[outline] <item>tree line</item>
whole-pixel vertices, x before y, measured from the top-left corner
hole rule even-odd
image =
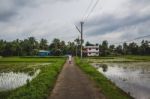
[[[118,46],[113,45],[109,45],[107,41],[106,40],[102,42],[103,43],[99,45],[100,54],[101,56],[116,55],[150,55],[150,41],[146,40],[142,40],[140,44],[134,43],[136,42],[127,43],[125,42],[121,45],[116,45]]]
[[[41,50],[50,50],[52,55],[57,56],[69,54],[76,55],[80,55],[80,44],[81,42],[79,38],[76,39],[72,42],[68,42],[62,41],[56,38],[54,38],[52,42],[49,44],[47,40],[42,38],[40,41],[38,41],[33,37],[29,37],[29,38],[22,40],[17,39],[12,41],[0,40],[0,56],[34,56],[38,55],[38,51]],[[149,41],[145,40],[142,41],[141,44],[136,44],[135,42],[129,43],[124,43],[121,45],[116,45],[118,46],[108,44],[108,41],[104,40],[101,44],[97,44],[95,45],[99,46],[100,54],[100,56],[117,55],[150,55],[150,48]],[[89,43],[91,42],[86,42],[86,44],[84,45],[89,46],[87,45],[93,46],[94,44]],[[86,53],[84,53],[84,56],[86,56]]]
[[[53,40],[49,45],[47,40],[42,38],[40,41],[38,41],[33,37],[29,37],[29,38],[22,40],[17,39],[12,41],[0,40],[0,56],[35,56],[37,55],[39,50],[50,50],[52,54],[52,55],[56,56],[68,54],[75,53],[75,43],[73,42],[68,42],[66,45],[65,41],[62,41],[56,38],[54,39]]]

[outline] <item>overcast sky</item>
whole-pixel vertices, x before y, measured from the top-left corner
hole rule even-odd
[[[72,41],[80,35],[74,26],[74,24],[79,25],[79,23],[82,19],[88,13],[87,8],[91,2],[94,6],[94,3],[98,0],[1,0],[0,3],[0,39],[9,40],[13,40],[18,38],[23,39],[28,37],[33,36],[37,38],[37,40],[44,38],[51,42],[54,38],[58,38],[67,42]],[[135,38],[139,36],[150,35],[150,0],[99,0],[99,2],[92,14],[88,18],[84,25],[84,37],[85,41],[89,41],[93,43],[99,43],[103,40],[107,40],[112,43],[128,40]]]

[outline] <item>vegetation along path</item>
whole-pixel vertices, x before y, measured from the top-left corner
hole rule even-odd
[[[67,61],[65,64],[62,70],[62,71],[59,76],[55,86],[49,98],[50,99],[105,99],[105,97],[100,91],[100,90],[95,87],[93,82],[90,80],[89,79],[75,64],[73,59],[72,65],[71,63],[70,65]]]

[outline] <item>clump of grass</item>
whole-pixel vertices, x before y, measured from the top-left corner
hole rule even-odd
[[[28,78],[26,81],[27,85],[26,83],[27,87],[30,87],[30,80]]]
[[[82,59],[82,63],[79,58],[75,58],[76,64],[89,76],[92,80],[96,82],[97,86],[98,87],[99,87],[105,96],[109,99],[132,99],[132,97],[131,97],[126,93],[124,92],[116,86],[102,74],[95,69],[97,68],[92,67],[89,63],[84,60],[84,62]]]

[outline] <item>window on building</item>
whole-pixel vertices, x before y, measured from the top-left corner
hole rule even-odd
[[[98,50],[98,48],[95,49]]]
[[[91,50],[91,48],[88,49]]]

